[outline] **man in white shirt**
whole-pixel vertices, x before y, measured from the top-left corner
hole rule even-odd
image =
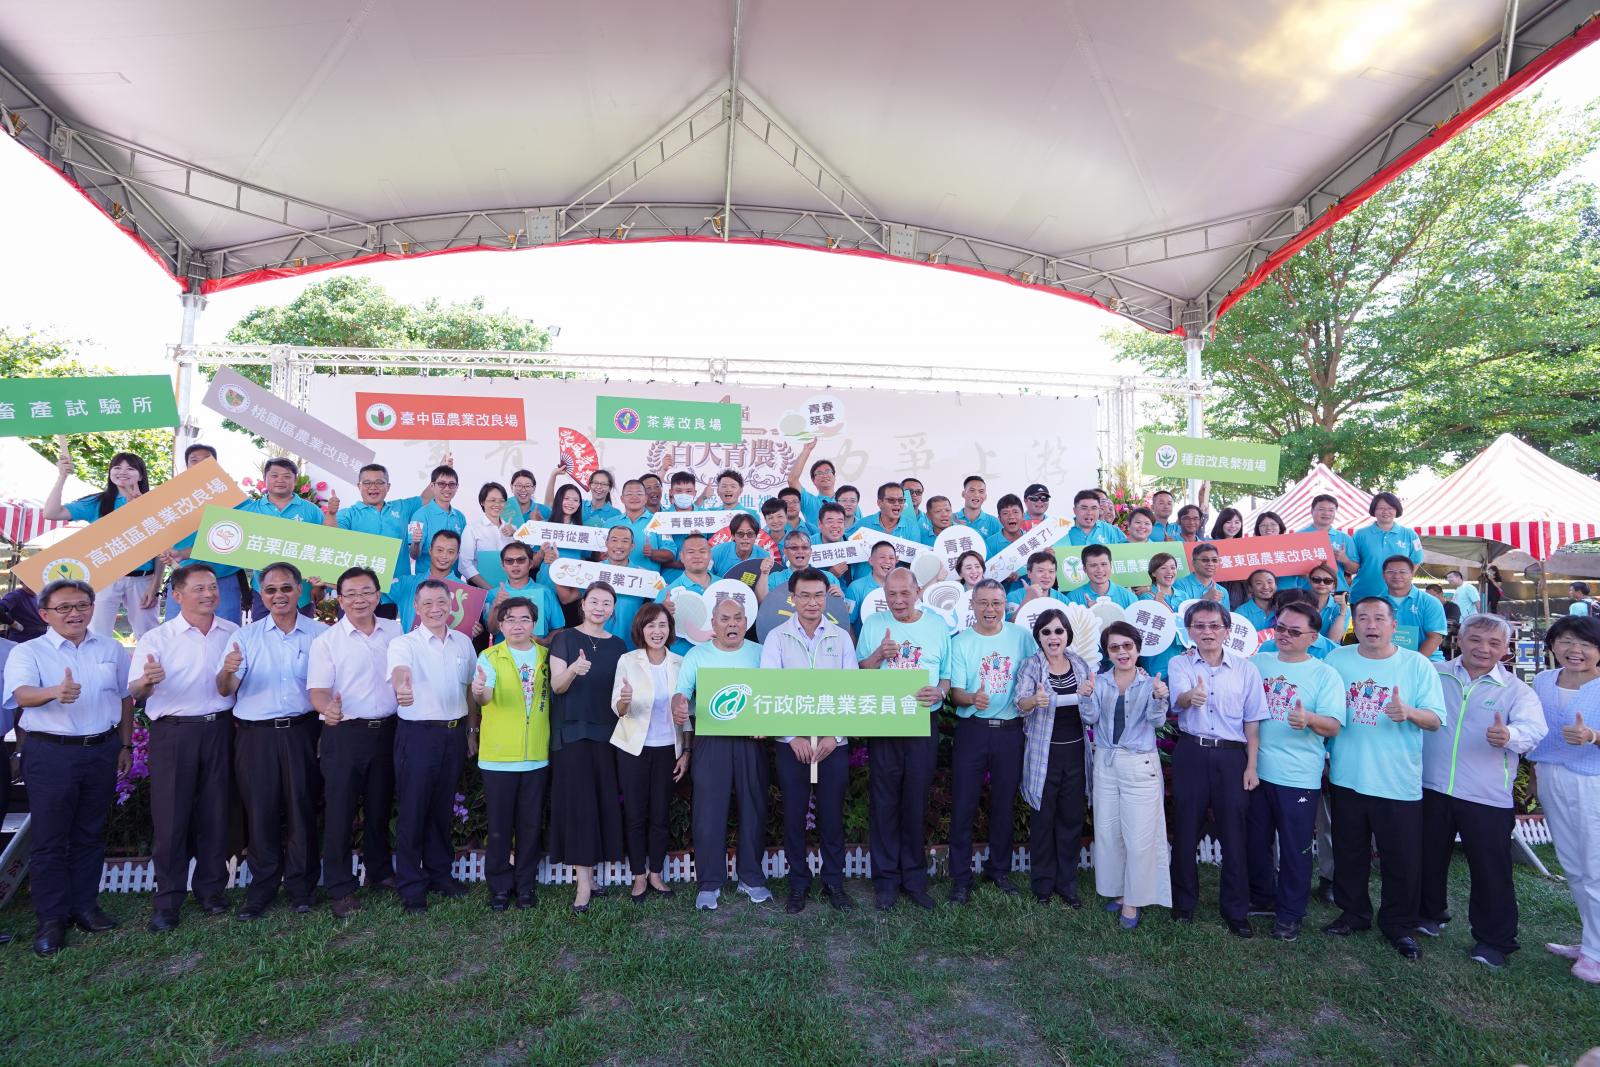
[[[315,794],[317,723],[307,691],[307,673],[311,643],[325,627],[297,611],[302,577],[296,565],[279,561],[259,571],[259,594],[269,614],[246,625],[235,635],[215,680],[220,694],[235,696],[235,770],[245,810],[251,881],[236,919],[247,922],[260,918],[283,885],[296,913],[309,913],[318,875]]]
[[[313,640],[307,675],[308,695],[323,724],[319,742],[320,766],[323,779],[324,827],[322,862],[324,885],[335,918],[345,918],[360,907],[352,858],[353,825],[358,809],[363,817],[362,859],[368,889],[393,889],[395,885],[389,828],[394,799],[394,746],[397,703],[387,667],[388,645],[402,633],[398,622],[377,617],[380,598],[378,577],[365,567],[346,570],[337,580],[336,593],[345,617]]]
[[[822,878],[825,897],[835,910],[850,910],[854,905],[843,886],[845,850],[843,806],[849,776],[847,739],[843,737],[778,737],[775,755],[776,774],[782,795],[785,852],[789,867],[789,896],[785,910],[792,915],[804,909],[811,881],[806,844],[806,822],[813,798],[822,859]],[[822,571],[809,567],[794,572],[786,590],[795,604],[795,615],[769,632],[761,650],[761,668],[856,669],[859,662],[849,634],[824,616],[828,582]],[[816,782],[812,782],[812,765],[816,767]]]
[[[452,898],[465,895],[468,888],[452,877],[451,825],[454,797],[468,755],[476,751],[467,729],[467,690],[476,656],[470,639],[450,626],[453,597],[448,585],[431,577],[418,584],[413,595],[418,627],[388,644],[387,665],[398,708],[394,761],[398,812],[396,827],[396,888],[407,914],[420,914],[427,909],[426,894],[429,890]]]
[[[69,925],[88,932],[103,932],[119,925],[99,908],[98,893],[104,857],[104,832],[118,777],[131,763],[132,702],[127,696],[128,653],[119,643],[88,629],[96,594],[86,582],[67,580],[48,583],[39,596],[40,611],[50,629],[40,638],[12,647],[4,663],[3,706],[22,710],[31,819],[29,879],[37,923],[33,951],[45,958],[64,948]]]
[[[231,754],[233,697],[219,694],[215,678],[239,628],[216,614],[219,592],[216,573],[208,563],[189,563],[174,572],[171,589],[179,604],[179,616],[146,633],[137,643],[129,666],[128,693],[135,700],[145,699],[145,713],[150,722],[149,760],[153,837],[153,856],[157,885],[149,928],[155,933],[176,929],[187,883],[206,915],[226,912],[229,807],[232,795]]]

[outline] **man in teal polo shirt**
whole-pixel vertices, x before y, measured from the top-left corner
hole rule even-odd
[[[918,544],[925,544],[921,523],[915,514],[906,512],[904,490],[898,482],[887,482],[877,487],[876,496],[879,512],[859,523],[858,529],[866,530],[869,540],[873,533],[884,533]]]
[[[1064,605],[1072,603],[1069,597],[1056,589],[1058,567],[1056,557],[1052,551],[1042,550],[1029,555],[1026,565],[1026,583],[1007,592],[1007,618],[1015,618],[1018,609],[1026,602],[1041,598],[1051,599]]]
[[[1169,491],[1162,489],[1153,493],[1150,498],[1150,510],[1153,517],[1152,530],[1149,540],[1155,542],[1182,541],[1182,532],[1178,522],[1171,520],[1175,502],[1173,494]]]
[[[441,530],[450,530],[459,536],[465,531],[466,516],[451,505],[459,487],[459,477],[454,468],[448,465],[440,465],[431,472],[429,482],[433,499],[417,498],[424,501],[408,517],[410,557],[414,560],[419,560],[433,540],[434,535]],[[396,603],[402,603],[397,596]]]
[[[817,444],[818,440],[814,437],[806,443],[801,452],[789,468],[787,476],[787,484],[801,493],[800,506],[803,518],[814,527],[820,528],[819,513],[824,504],[836,502],[835,492],[837,481],[837,475],[834,463],[826,459],[820,459],[811,464],[809,474],[817,492],[807,491],[801,483],[801,475]]]
[[[1394,641],[1399,647],[1417,652],[1436,662],[1444,662],[1441,648],[1448,626],[1442,603],[1413,584],[1415,567],[1409,557],[1396,554],[1383,562],[1382,572],[1386,588],[1385,595],[1393,606],[1397,629]]]
[[[1065,595],[1067,602],[1090,608],[1100,600],[1107,599],[1121,608],[1132,605],[1137,599],[1130,589],[1112,582],[1113,562],[1110,549],[1101,543],[1084,546],[1080,558],[1088,582]]]
[[[1196,546],[1192,551],[1190,560],[1192,572],[1177,580],[1173,586],[1173,595],[1177,597],[1180,603],[1195,599],[1218,601],[1228,607],[1228,594],[1214,579],[1220,564],[1220,554],[1214,544],[1206,543]]]
[[[1073,506],[1074,524],[1067,534],[1067,543],[1076,546],[1117,544],[1126,542],[1126,537],[1118,528],[1099,519],[1099,494],[1094,489],[1083,489],[1074,494]]]
[[[972,475],[964,479],[962,493],[963,507],[954,513],[953,524],[966,526],[975,530],[987,541],[1001,532],[1001,520],[995,516],[982,511],[982,506],[987,497],[986,481],[980,476]],[[1019,499],[1019,528],[1021,504]]]
[[[429,485],[423,495],[390,500],[388,496],[391,485],[388,471],[383,465],[374,463],[362,467],[358,473],[357,485],[361,498],[357,503],[336,509],[335,522],[340,529],[394,538],[403,546],[411,541],[407,527],[412,515],[432,497],[433,488]],[[413,572],[411,553],[404,551],[398,554],[392,575],[397,578]],[[381,595],[377,615],[386,618],[398,618],[396,603],[387,592]]]
[[[633,549],[628,562],[629,566],[659,573],[663,565],[672,563],[676,557],[666,538],[648,531],[648,526],[654,514],[646,509],[646,493],[642,480],[630,479],[624,483],[621,494],[624,510],[621,518],[613,521],[610,526],[626,526],[633,533]]]
[[[295,489],[299,474],[298,466],[288,457],[274,457],[266,461],[263,467],[263,480],[267,492],[261,497],[245,501],[237,506],[237,510],[317,525],[332,525],[332,519],[315,504],[296,494]],[[268,612],[259,595],[259,573],[251,575],[252,601],[251,618],[265,618]],[[309,580],[302,583],[299,609],[304,614],[311,604],[313,584],[321,584]],[[224,578],[223,571],[236,569],[216,567],[219,588]],[[330,584],[338,575],[329,574],[315,576]]]
[[[532,566],[532,550],[523,542],[511,541],[500,550],[500,561],[508,577],[488,593],[484,606],[483,621],[487,625],[492,618],[494,606],[503,598],[522,597],[532,602],[536,609],[532,633],[539,643],[548,645],[548,636],[563,625],[563,612],[557,596],[547,587],[530,578]],[[497,634],[494,643],[502,639]]]
[[[697,594],[703,594],[715,580],[710,572],[711,548],[707,539],[703,534],[693,533],[682,536],[679,557],[682,568],[656,597],[656,601],[663,604],[676,623],[676,605],[671,594],[678,589],[688,589]],[[672,651],[684,656],[695,645],[685,638],[679,630],[674,641]]]

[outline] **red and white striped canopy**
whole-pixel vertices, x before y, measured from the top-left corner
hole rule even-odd
[[[1600,538],[1600,483],[1563,465],[1508,434],[1503,434],[1486,450],[1443,481],[1405,503],[1401,521],[1439,550],[1459,552],[1469,543],[1477,542],[1485,562],[1509,549],[1521,549],[1540,561],[1569,543]]]
[[[18,545],[28,544],[46,532],[68,525],[66,521],[46,520],[39,502],[0,496],[0,538]]]
[[[1296,531],[1308,525],[1312,522],[1311,510],[1313,498],[1323,494],[1333,495],[1339,502],[1339,513],[1335,525],[1344,526],[1352,525],[1366,516],[1371,495],[1351,484],[1321,462],[1317,462],[1300,481],[1252,515],[1247,522],[1246,529],[1253,529],[1256,516],[1266,511],[1274,512],[1284,519],[1288,531]]]

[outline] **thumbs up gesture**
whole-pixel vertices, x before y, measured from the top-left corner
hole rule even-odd
[[[1497,711],[1493,717],[1493,722],[1486,731],[1485,738],[1490,745],[1496,747],[1504,747],[1510,739],[1510,731],[1505,725],[1501,714]]]
[[[328,725],[335,725],[343,720],[342,707],[342,698],[339,693],[334,693],[329,709],[321,716],[324,723]]]
[[[898,660],[900,644],[886,628],[883,638],[880,642],[877,650],[883,660],[893,659]]]
[[[332,491],[324,506],[325,512],[330,515],[337,515],[340,509],[340,502],[336,491]]]
[[[411,669],[404,667],[400,667],[395,670],[392,681],[398,704],[403,707],[409,707],[413,704],[414,696]]]
[[[1093,694],[1095,687],[1095,675],[1091,673],[1087,673],[1081,681],[1078,687],[1078,694],[1080,698],[1088,697]],[[1157,685],[1161,684],[1158,678]]]
[[[243,662],[242,651],[236,641],[232,646],[230,652],[224,657],[223,666],[224,672],[231,675],[237,672]]]
[[[973,706],[978,710],[988,710],[990,703],[990,697],[987,689],[979,689],[975,694]]]
[[[149,654],[142,673],[144,682],[147,687],[153,687],[165,679],[164,669],[153,654]]]
[[[1592,744],[1595,740],[1596,735],[1593,729],[1585,725],[1581,712],[1575,714],[1574,723],[1562,727],[1561,731],[1563,740],[1568,744],[1577,745]]]
[[[620,701],[625,704],[631,704],[633,695],[633,690],[630,682],[624,680],[620,689]]]
[[[581,649],[576,660],[572,665],[571,670],[578,676],[583,676],[588,674],[591,668],[591,664],[586,655]]]
[[[1152,689],[1152,697],[1157,701],[1164,701],[1168,699],[1170,691],[1165,681],[1161,677],[1157,677],[1153,680]]]
[[[471,693],[474,700],[481,705],[489,693],[486,676],[483,667],[478,665],[471,686]]]
[[[1401,723],[1407,722],[1411,709],[1403,702],[1398,686],[1391,693],[1390,700],[1386,709],[1386,713],[1392,722]]]
[[[57,698],[60,703],[67,704],[74,703],[80,695],[81,687],[73,678],[71,669],[67,668],[64,672],[63,680],[57,688]]]
[[[1196,708],[1204,706],[1207,702],[1208,696],[1205,677],[1201,675],[1196,677],[1194,685],[1188,692],[1183,695],[1183,702],[1190,708]]]
[[[683,726],[687,724],[689,719],[689,705],[688,698],[682,694],[675,694],[671,701],[671,711],[674,724],[678,726]]]
[[[1301,701],[1297,700],[1286,717],[1286,722],[1292,729],[1299,730],[1307,728],[1309,717],[1305,710]]]

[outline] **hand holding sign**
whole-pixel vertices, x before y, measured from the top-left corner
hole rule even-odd
[[[57,700],[63,704],[72,704],[79,698],[82,686],[73,679],[71,669],[67,668],[64,672],[63,680],[57,688]]]
[[[60,480],[64,482],[68,478],[73,476],[75,472],[75,463],[67,449],[65,437],[59,437],[58,442],[58,455],[56,464]]]
[[[1308,725],[1309,719],[1301,701],[1297,700],[1286,716],[1286,722],[1292,729],[1299,730],[1305,729]]]
[[[145,688],[151,688],[163,681],[165,677],[164,669],[153,654],[148,656],[142,672]]]
[[[944,697],[944,691],[937,686],[929,685],[921,688],[917,691],[916,698],[918,703],[935,710],[942,705]]]
[[[1486,740],[1492,747],[1503,747],[1509,742],[1510,736],[1509,730],[1505,725],[1500,713],[1496,712],[1493,717],[1493,721],[1486,731]]]

